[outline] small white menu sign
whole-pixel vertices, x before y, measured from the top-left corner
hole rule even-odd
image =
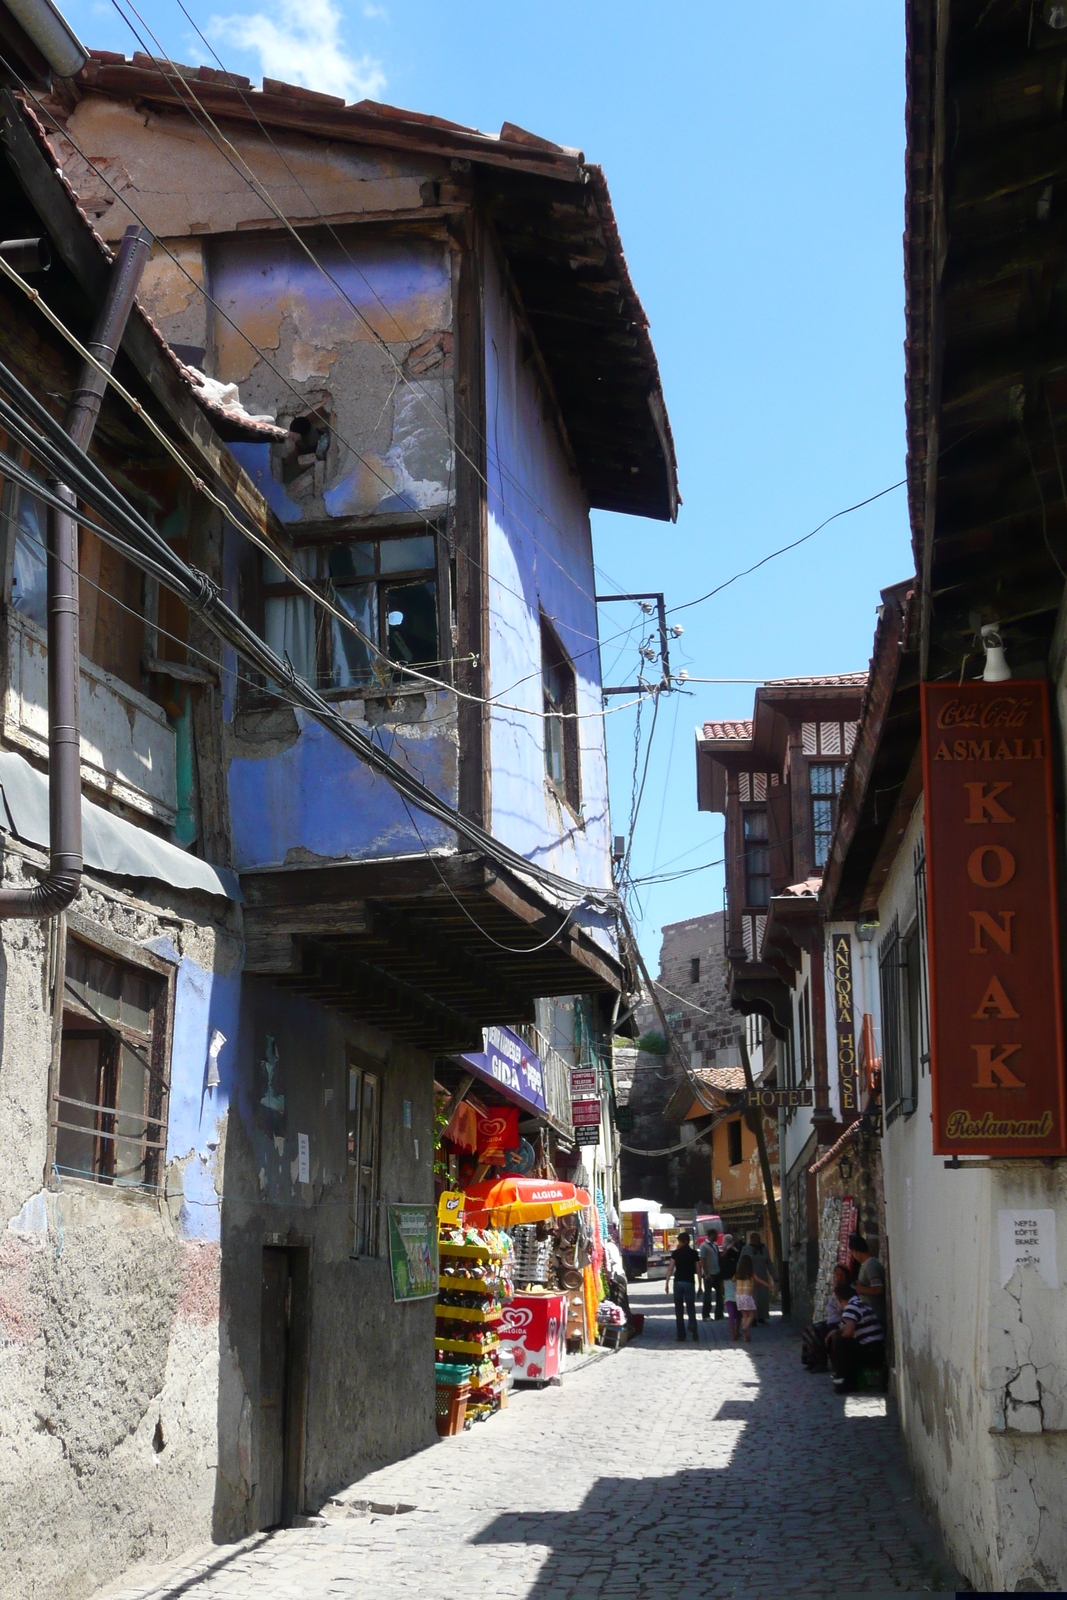
[[[1051,1209],[1022,1210],[1000,1209],[999,1214],[999,1233],[1001,1276],[1002,1284],[1007,1285],[1018,1266],[1034,1265],[1051,1288],[1059,1288],[1056,1254],[1055,1212]]]
[[[309,1146],[309,1136],[305,1133],[298,1133],[298,1181],[303,1184],[309,1183],[310,1179]]]

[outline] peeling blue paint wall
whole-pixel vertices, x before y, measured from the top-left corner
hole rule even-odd
[[[524,710],[495,707],[491,715],[493,833],[528,858],[587,885],[610,888],[610,826],[589,504],[583,486],[569,464],[533,362],[525,362],[513,307],[494,262],[489,260],[485,293],[485,329],[489,496],[488,515],[491,623],[490,667],[491,693]],[[541,667],[540,610],[551,621],[574,666],[577,680],[582,800],[580,819],[558,800],[546,782]]]
[[[241,978],[238,971],[222,974],[206,970],[186,956],[178,962],[176,986],[167,1144],[167,1163],[181,1162],[184,1197],[177,1225],[185,1239],[217,1242],[220,1238],[221,1197],[217,1187],[218,1161],[234,1086],[233,1065],[236,1051],[240,1009]],[[227,1040],[219,1056],[220,1085],[210,1091],[206,1084],[209,1043],[216,1028]],[[166,960],[177,960],[177,953],[169,940],[157,940],[148,947]]]
[[[292,851],[301,851],[299,859],[369,859],[421,852],[422,848],[455,845],[455,834],[412,806],[409,810],[396,792],[319,724],[299,711],[300,737],[287,751],[264,759],[232,758],[228,774],[236,869],[285,864]],[[402,734],[379,728],[381,746],[451,804],[458,802],[456,744],[446,734],[422,733],[416,725]],[[435,698],[453,704],[451,695]]]

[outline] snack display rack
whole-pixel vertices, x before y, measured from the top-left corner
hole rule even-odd
[[[438,1390],[447,1386],[458,1363],[470,1367],[464,1424],[483,1419],[507,1404],[507,1381],[500,1368],[498,1327],[503,1307],[513,1293],[514,1259],[509,1237],[501,1231],[443,1226],[439,1234],[439,1291],[436,1308],[435,1355],[443,1383],[439,1378]]]

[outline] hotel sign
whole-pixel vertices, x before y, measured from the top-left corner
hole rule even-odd
[[[1051,748],[1046,684],[1040,681],[922,685],[923,738],[934,1152],[1004,1156],[1049,1156],[1067,1153]]]
[[[833,969],[840,1105],[842,1121],[848,1124],[855,1120],[859,1113],[853,986],[851,956],[851,936],[847,933],[832,935],[831,944]]]

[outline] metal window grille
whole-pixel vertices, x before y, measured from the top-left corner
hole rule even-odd
[[[58,1082],[52,1097],[51,1123],[55,1134],[55,1165],[58,1172],[125,1187],[158,1187],[167,1130],[166,981],[153,972],[113,959],[69,936],[65,954],[64,1004]]]

